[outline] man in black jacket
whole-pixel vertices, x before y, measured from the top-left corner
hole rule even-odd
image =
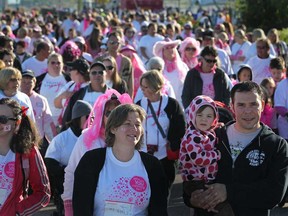
[[[217,183],[207,186],[207,190],[203,191],[199,190],[191,194],[191,197],[184,197],[185,202],[188,206],[192,206],[208,210],[207,212],[199,215],[213,215],[214,208],[217,204],[227,200],[231,205],[236,216],[269,216],[270,210],[282,200],[287,189],[288,179],[288,144],[284,139],[277,135],[269,128],[260,122],[261,113],[264,107],[264,103],[260,87],[255,82],[247,82],[236,84],[231,91],[232,104],[232,108],[235,114],[235,122],[231,122],[216,131],[219,141],[216,147],[221,151],[221,159],[218,164],[219,168],[216,180]]]

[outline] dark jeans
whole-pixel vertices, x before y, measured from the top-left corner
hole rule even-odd
[[[219,213],[211,214],[213,213],[209,213],[205,210],[201,209],[195,209],[195,212],[197,216],[206,216],[210,215],[221,216],[234,216],[234,214],[231,205],[226,201],[223,202],[218,204],[215,208],[218,212]],[[205,185],[210,183],[205,183],[205,181],[198,181],[194,180],[196,181],[187,181],[183,182],[183,191],[190,196],[193,191],[200,189],[206,189]]]

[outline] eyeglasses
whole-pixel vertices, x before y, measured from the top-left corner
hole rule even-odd
[[[10,120],[16,121],[18,119],[9,117],[2,115],[0,117],[0,123],[3,124],[8,124],[6,123]]]
[[[113,40],[107,42],[110,44],[113,45],[117,45],[121,44],[117,41],[111,41]]]
[[[192,47],[187,47],[186,46],[185,51],[196,51],[196,48]]]
[[[266,49],[268,47],[266,46],[257,46],[257,49]]]
[[[57,62],[51,61],[50,63],[53,65],[60,65],[61,63],[62,62]]]
[[[111,111],[106,111],[104,115],[108,118],[112,111],[110,110]]]
[[[93,75],[103,75],[104,73],[104,71],[91,71],[90,73]]]
[[[217,60],[215,59],[210,59],[204,58],[204,60],[208,63],[213,63],[213,64],[217,63]]]
[[[111,64],[110,66],[106,66],[106,69],[109,70],[113,70],[114,68]]]

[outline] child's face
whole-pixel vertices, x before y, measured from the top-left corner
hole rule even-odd
[[[213,123],[215,118],[215,114],[213,109],[209,106],[207,106],[202,112],[196,113],[196,117],[195,121],[196,125],[196,128],[202,131],[206,131],[210,129]]]
[[[238,80],[239,78],[239,82],[250,81],[251,79],[251,71],[249,69],[243,68],[242,71],[241,70]]]
[[[274,69],[270,69],[272,78],[275,80],[273,81],[280,82],[282,80],[284,73],[282,72],[285,72],[281,69],[277,69],[273,68]]]
[[[268,90],[269,97],[272,97],[274,93],[275,89],[275,85],[271,83],[266,83],[268,84],[264,87]]]

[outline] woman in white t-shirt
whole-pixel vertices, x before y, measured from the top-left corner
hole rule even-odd
[[[73,205],[74,215],[95,215],[99,216],[110,215],[138,215],[136,216],[152,215],[167,216],[167,186],[164,173],[158,160],[154,157],[143,152],[137,151],[141,148],[144,132],[142,123],[145,118],[145,111],[139,106],[132,104],[125,104],[117,107],[110,114],[107,122],[105,131],[107,148],[100,148],[88,152],[83,156],[78,165],[75,172],[75,179],[73,193]]]
[[[72,198],[74,179],[74,173],[77,166],[82,156],[88,151],[93,149],[106,147],[105,138],[105,127],[108,117],[112,110],[120,104],[128,103],[132,103],[132,100],[128,94],[119,94],[115,89],[109,89],[106,93],[99,96],[94,104],[93,109],[86,123],[88,125],[88,129],[84,130],[77,140],[72,151],[70,156],[69,161],[65,170],[64,193],[62,194],[62,198],[64,202],[65,214],[67,216],[73,216],[72,202]]]
[[[177,50],[177,46],[181,43],[180,40],[171,41],[170,39],[165,39],[167,40],[157,42],[153,47],[153,51],[154,55],[163,58],[165,65],[163,72],[164,77],[170,82],[174,90],[177,99],[181,100],[181,96],[183,88],[184,81],[187,73],[189,70],[188,66],[183,62]]]
[[[63,59],[61,55],[57,53],[52,53],[48,58],[48,72],[42,75],[37,77],[37,83],[38,87],[35,88],[39,88],[39,92],[42,96],[46,97],[51,109],[53,121],[55,125],[59,125],[58,120],[59,117],[61,113],[61,109],[57,108],[54,104],[54,100],[56,96],[60,91],[61,89],[70,79],[66,74],[64,76],[63,71]]]

